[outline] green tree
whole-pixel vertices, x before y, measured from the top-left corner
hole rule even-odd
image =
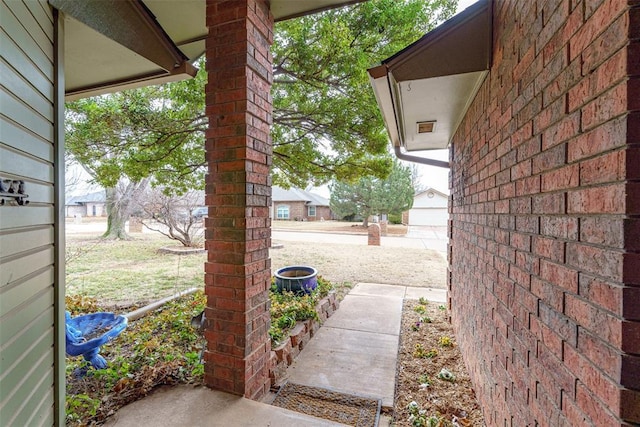
[[[391,169],[391,157],[387,151],[388,137],[370,85],[367,69],[415,41],[437,23],[449,17],[455,12],[457,0],[374,0],[276,24],[273,50],[274,62],[273,108],[274,183],[286,186],[290,184],[303,187],[311,183],[318,185],[332,180],[351,181],[361,176],[385,177]]]
[[[457,0],[373,0],[362,3],[276,24],[272,53],[274,57],[273,108],[273,183],[285,186],[292,185],[305,187],[311,183],[318,185],[333,180],[352,181],[362,176],[385,177],[391,171],[392,158],[387,149],[388,138],[369,83],[367,68],[410,44],[439,22],[451,16],[455,11]],[[202,61],[195,79],[72,102],[67,105],[67,148],[72,157],[85,167],[97,183],[107,188],[109,227],[105,237],[125,237],[124,224],[132,208],[127,201],[144,189],[146,180],[178,194],[193,188],[203,188],[204,165],[205,95],[206,72]],[[128,188],[124,198],[117,188]]]
[[[383,214],[399,214],[411,208],[413,203],[413,197],[415,193],[413,185],[411,167],[403,166],[400,161],[394,160],[390,175],[384,179],[368,176],[363,177],[353,183],[335,181],[331,186],[331,207],[335,214],[341,218],[359,216],[363,216],[363,225],[367,227],[369,216]]]
[[[204,114],[204,79],[202,75],[195,79],[169,84],[121,92],[67,103],[66,108],[66,146],[68,155],[83,166],[97,184],[106,188],[108,225],[104,238],[126,238],[125,223],[135,208],[135,204],[150,183],[163,186],[173,193],[183,193],[191,188],[202,188],[204,184],[204,133],[207,123]]]

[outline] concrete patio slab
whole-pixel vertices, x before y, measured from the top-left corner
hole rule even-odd
[[[349,293],[349,295],[359,295],[382,296],[390,296],[402,298],[404,297],[404,286],[391,285],[370,283],[358,283]]]
[[[432,302],[436,302],[443,303],[447,302],[447,290],[445,289],[424,288],[420,287],[413,287],[407,286],[406,289],[405,298],[410,299],[418,299],[422,297]]]
[[[343,299],[337,312],[329,318],[288,370],[289,380],[299,384],[326,388],[341,392],[380,399],[384,408],[392,408],[394,396],[398,345],[402,313],[403,297],[406,291],[404,286],[400,286],[366,283],[360,283]]]
[[[340,308],[328,319],[302,351],[287,372],[289,381],[300,384],[325,388],[336,391],[381,400],[384,408],[392,408],[394,399],[397,358],[403,299],[424,297],[436,303],[446,302],[446,290],[366,283],[362,283],[355,286],[340,304]],[[148,425],[163,426],[340,426],[328,420],[323,420],[203,387],[174,386],[161,389],[140,400],[118,410],[117,414],[110,418],[106,425],[120,427]],[[382,417],[380,426],[389,425],[389,419]]]
[[[402,312],[402,297],[383,296],[355,295],[347,294],[340,304],[340,309],[324,323],[323,328],[327,327],[378,333],[385,334],[399,335]],[[381,300],[385,300],[383,304]]]
[[[181,385],[161,388],[143,399],[128,405],[118,410],[116,414],[108,420],[105,426],[116,427],[163,426],[190,426],[195,427],[204,426],[284,426],[297,427],[301,426],[320,427],[334,427],[343,425],[326,420],[308,416],[295,412],[203,387]]]
[[[296,359],[293,365],[288,369],[289,381],[299,384],[325,388],[349,394],[381,399],[384,408],[393,408],[398,342],[398,336],[394,335],[348,330],[323,326]]]

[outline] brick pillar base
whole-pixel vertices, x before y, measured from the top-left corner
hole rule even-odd
[[[387,236],[388,232],[388,222],[389,221],[383,220],[379,222],[380,226],[381,234],[383,236]]]
[[[408,225],[409,221],[409,211],[405,211],[402,213],[402,217],[401,221],[403,225]]]
[[[381,229],[379,224],[377,223],[373,223],[368,226],[368,245],[373,245],[380,246],[381,240]]]
[[[272,152],[270,136],[271,110],[270,88],[272,80],[272,59],[269,51],[273,38],[273,20],[266,0],[241,0],[235,1],[207,0],[207,24],[210,32],[206,42],[208,81],[206,92],[206,111],[209,121],[206,145],[208,172],[206,183],[206,203],[210,208],[210,215],[205,221],[205,235],[208,258],[205,268],[205,290],[207,297],[205,336],[208,342],[205,357],[205,382],[209,387],[259,400],[270,387],[269,370],[270,342],[268,334],[270,317],[268,292],[271,275],[268,251],[270,244],[269,206],[271,191],[269,174]]]

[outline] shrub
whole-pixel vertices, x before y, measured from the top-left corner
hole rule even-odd
[[[316,308],[317,303],[323,298],[328,295],[333,288],[332,283],[319,276],[317,278],[317,287],[312,293],[300,295],[290,292],[278,292],[274,278],[270,289],[271,317],[271,325],[269,330],[269,334],[272,342],[272,346],[277,346],[287,336],[287,332],[294,327],[297,321],[302,321],[310,319],[318,320],[318,314]]]
[[[388,219],[389,223],[394,224],[402,224],[402,214],[388,214]]]

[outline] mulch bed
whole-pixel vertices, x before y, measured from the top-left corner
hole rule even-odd
[[[394,408],[394,425],[398,427],[421,425],[480,427],[485,425],[482,413],[478,404],[473,387],[462,356],[455,339],[453,328],[448,319],[448,311],[439,303],[430,303],[422,304],[414,300],[405,300],[403,309],[402,328]],[[431,418],[434,424],[420,423],[419,419],[411,421],[411,412],[409,406],[411,402],[415,402],[417,408],[423,411],[425,421]],[[444,368],[454,376],[447,379],[439,375]]]
[[[291,383],[286,383],[279,391],[272,405],[302,413],[312,416],[358,427],[374,427],[378,425],[381,402],[378,400],[345,394],[325,389]]]

